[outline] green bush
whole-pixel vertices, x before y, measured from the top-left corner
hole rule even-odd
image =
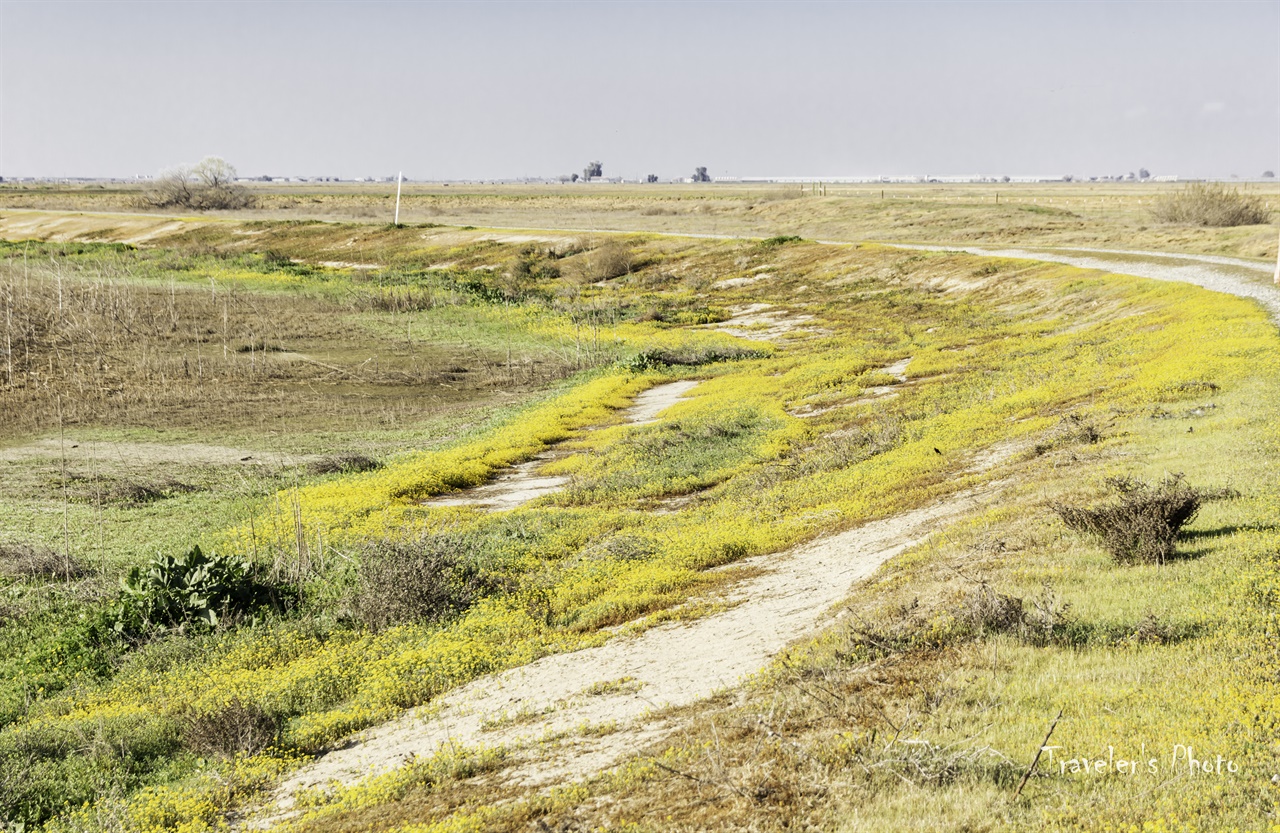
[[[792,235],[778,235],[773,237],[763,240],[758,244],[760,248],[767,249],[783,246],[795,243],[803,242],[803,237]]]
[[[722,347],[697,347],[666,349],[652,349],[643,351],[622,364],[628,369],[637,372],[674,366],[697,366],[728,361],[738,361],[765,358],[769,355],[766,351],[755,350],[733,346]]]
[[[261,580],[259,569],[245,560],[213,553],[206,555],[197,545],[181,557],[159,556],[144,567],[134,567],[122,581],[118,600],[113,611],[114,629],[121,634],[136,636],[171,629],[211,628],[230,622],[264,608],[280,609],[295,595],[289,588],[274,586]]]

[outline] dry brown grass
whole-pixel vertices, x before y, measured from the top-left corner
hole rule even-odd
[[[91,573],[90,569],[68,554],[39,545],[24,543],[0,543],[0,577],[33,578],[57,581],[69,581],[85,577]]]
[[[1270,220],[1271,212],[1262,198],[1255,194],[1240,191],[1218,183],[1194,183],[1179,192],[1164,195],[1154,202],[1151,213],[1157,221],[1198,226],[1223,227],[1266,224]]]
[[[180,284],[158,285],[133,279],[127,262],[102,261],[91,272],[52,260],[27,262],[20,258],[0,261],[0,395],[5,415],[0,437],[15,438],[80,426],[105,424],[169,430],[250,427],[302,430],[309,427],[363,429],[372,424],[402,424],[495,396],[500,389],[528,387],[529,379],[513,379],[507,369],[526,364],[520,356],[515,364],[496,352],[453,345],[421,345],[358,325],[349,306],[298,294],[253,293],[216,283],[203,290]]]
[[[406,185],[401,214],[402,222],[522,229],[574,229],[739,235],[761,237],[792,233],[811,239],[896,241],[1139,249],[1276,258],[1275,229],[1241,228],[1167,227],[1151,223],[1150,210],[1157,200],[1184,187],[1176,183],[1002,184],[898,184],[829,186],[825,196],[812,196],[794,185],[559,186],[555,185]],[[233,215],[253,219],[308,219],[389,224],[393,213],[394,187],[345,183],[254,186],[260,208]],[[0,208],[129,211],[137,194],[126,187],[0,186]],[[1250,186],[1267,209],[1280,208],[1280,185],[1262,184]]]

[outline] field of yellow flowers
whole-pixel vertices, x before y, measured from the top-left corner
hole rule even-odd
[[[1275,461],[1280,339],[1251,303],[1186,287],[1042,264],[797,241],[697,241],[628,237],[623,274],[604,275],[603,240],[543,244],[415,237],[387,228],[364,240],[383,270],[282,267],[282,256],[194,254],[183,246],[228,247],[229,231],[170,241],[166,264],[132,278],[351,300],[345,316],[372,332],[402,328],[442,340],[462,331],[500,353],[504,343],[546,345],[577,371],[432,447],[407,448],[371,471],[308,476],[277,489],[198,544],[263,565],[297,592],[285,608],[228,626],[153,634],[125,643],[110,629],[111,598],[83,601],[71,640],[52,635],[27,652],[0,728],[0,820],[51,830],[203,831],[225,829],[284,773],[346,737],[485,674],[611,638],[611,626],[644,622],[731,579],[715,567],[922,505],[992,477],[1018,477],[1019,495],[895,560],[849,602],[855,616],[773,666],[732,705],[710,704],[687,715],[689,741],[647,751],[618,771],[546,795],[494,794],[467,777],[503,767],[500,754],[434,762],[294,822],[305,829],[492,830],[542,823],[553,829],[906,828],[914,817],[936,829],[1163,829],[1275,829],[1277,747]],[[1160,567],[1119,567],[1051,519],[1050,500],[1096,498],[1105,475],[1176,471],[1224,496],[1205,509],[1186,558]],[[358,614],[363,563],[389,546],[410,547],[447,540],[483,591],[448,617],[369,628]],[[568,487],[508,512],[432,504],[431,497],[467,489],[551,448]],[[641,391],[676,378],[699,383],[658,422],[630,426],[621,414]],[[973,625],[974,593],[997,592],[1022,599],[1032,627],[1016,632]],[[333,228],[259,226],[276,252],[312,258]],[[267,733],[260,743],[209,745],[208,727],[250,717]],[[1054,756],[1024,788],[1018,783],[1058,709]],[[762,304],[788,325],[733,324]],[[997,452],[1013,462],[988,472],[975,461]],[[23,622],[0,619],[0,645]]]

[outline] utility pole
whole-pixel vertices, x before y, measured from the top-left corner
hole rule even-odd
[[[1278,286],[1280,286],[1280,244],[1278,244],[1277,259],[1277,264],[1273,279],[1273,283]]]
[[[399,172],[397,179],[397,188],[394,223],[395,225],[399,226],[399,213],[401,192],[402,176],[402,172]]]

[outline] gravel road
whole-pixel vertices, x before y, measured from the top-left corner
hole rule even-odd
[[[1144,251],[1040,249],[997,249],[964,246],[894,244],[897,248],[932,251],[960,251],[981,256],[1038,260],[1147,278],[1190,283],[1211,290],[1253,299],[1263,306],[1275,321],[1280,322],[1280,288],[1272,283],[1274,265],[1253,261],[1219,256],[1174,254]]]

